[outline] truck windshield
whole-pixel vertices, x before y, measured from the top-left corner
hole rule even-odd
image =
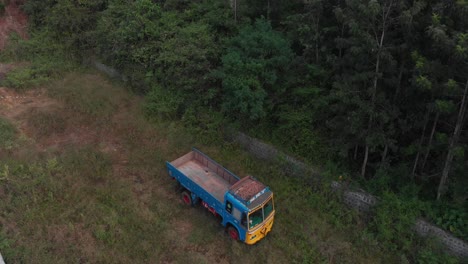
[[[249,229],[251,229],[255,227],[261,223],[270,216],[273,211],[274,208],[273,203],[273,198],[271,198],[268,202],[264,204],[264,206],[258,209],[249,215]]]

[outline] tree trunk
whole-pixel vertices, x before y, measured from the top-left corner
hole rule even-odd
[[[355,145],[354,156],[354,160],[358,159],[357,158],[358,152],[358,144]]]
[[[234,4],[234,18],[236,25],[237,23],[237,0],[233,0]]]
[[[270,20],[270,0],[268,0],[267,3],[267,20]]]
[[[319,63],[319,26],[320,18],[317,18],[317,22],[315,24],[315,29],[316,33],[315,38],[315,59],[317,66]]]
[[[454,132],[449,144],[447,156],[442,174],[438,188],[436,200],[440,200],[440,198],[445,192],[446,187],[445,187],[448,176],[450,172],[453,159],[455,146],[458,142],[461,132],[463,126],[464,116],[466,108],[466,98],[468,90],[468,80],[465,87],[464,93],[461,104]]]
[[[404,63],[402,60],[402,64],[401,62],[398,78],[398,83],[393,100],[395,102],[399,95],[401,88],[402,79],[404,70]]]
[[[341,39],[343,39],[345,30],[345,25],[343,22],[341,29]],[[342,59],[342,49],[343,49],[340,44],[339,53],[338,57],[341,59]]]
[[[385,33],[386,32],[387,20],[391,10],[393,2],[392,0],[388,6],[388,9],[382,8],[383,17],[382,26],[382,31],[380,37],[380,39],[376,39],[378,46],[374,76],[373,83],[371,99],[371,112],[369,115],[369,120],[367,134],[371,130],[373,121],[373,115],[377,90],[377,86],[379,77],[381,54],[383,48]],[[365,173],[368,160],[369,148],[368,144],[366,142],[365,157],[362,165],[361,172],[361,176],[365,178]]]
[[[422,165],[420,170],[422,173],[424,169],[427,162],[428,157],[430,153],[431,148],[433,139],[436,129],[438,121],[440,114],[441,113],[437,112],[435,117],[428,143],[426,150],[426,151]]]
[[[382,154],[381,164],[383,164],[385,161],[387,156],[388,150],[388,144],[385,144],[384,150]]]
[[[364,159],[361,170],[361,177],[364,178],[365,178],[366,168],[368,159],[369,149],[368,145],[366,143],[365,150]]]
[[[430,113],[429,109],[428,109],[425,116],[423,129],[418,145],[417,152],[414,163],[412,172],[411,177],[414,178],[416,170],[418,165],[421,152],[421,149],[425,134],[426,129],[429,119],[429,113]]]

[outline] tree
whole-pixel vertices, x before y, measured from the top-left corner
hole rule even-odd
[[[234,37],[229,41],[226,54],[222,58],[222,66],[219,71],[222,82],[223,92],[223,110],[232,117],[247,118],[251,120],[255,120],[265,116],[273,107],[277,102],[284,91],[282,75],[288,71],[288,66],[292,60],[293,56],[289,43],[279,32],[274,31],[271,27],[270,23],[263,19],[259,19],[252,25],[248,25],[241,29],[238,35]]]
[[[452,138],[451,137],[450,143],[448,147],[448,151],[444,167],[437,191],[437,200],[441,199],[442,194],[445,193],[445,187],[452,165],[453,158],[456,145],[458,143],[464,122],[465,113],[466,111],[468,88],[468,80],[467,80],[464,91],[456,123]]]

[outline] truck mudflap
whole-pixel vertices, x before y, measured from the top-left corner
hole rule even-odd
[[[254,244],[266,236],[271,230],[273,225],[274,219],[274,211],[271,216],[267,219],[263,225],[247,232],[245,241],[243,241],[247,244]]]

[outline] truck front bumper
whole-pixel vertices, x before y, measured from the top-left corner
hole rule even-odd
[[[251,230],[247,233],[245,243],[248,244],[254,244],[266,236],[271,230],[273,225],[274,219],[274,211],[267,220],[261,225],[252,230]]]

